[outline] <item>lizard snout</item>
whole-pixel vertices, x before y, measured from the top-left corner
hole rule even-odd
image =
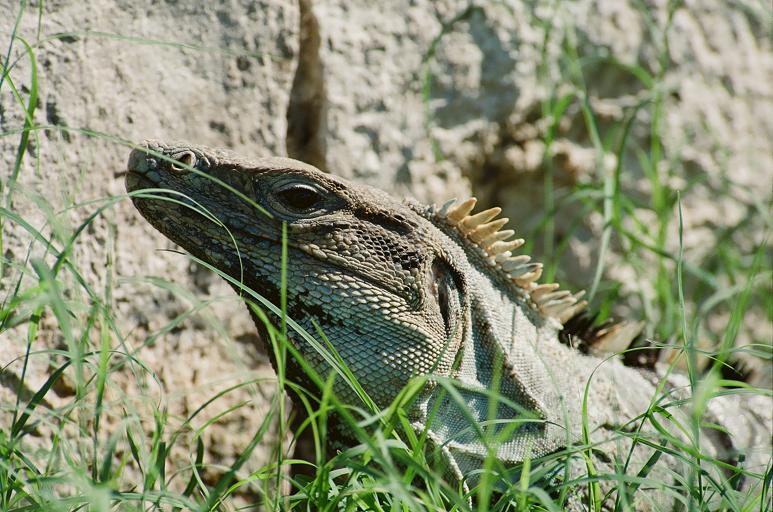
[[[159,160],[147,151],[158,151],[158,149],[153,146],[150,141],[144,141],[143,143],[131,151],[127,165],[127,169],[129,173],[134,173],[144,175],[149,171],[156,168]]]
[[[147,153],[140,149],[133,149],[129,157],[127,168],[128,172],[131,172],[143,174],[148,170],[147,162],[146,161]]]
[[[151,141],[144,141],[143,143],[131,151],[127,162],[126,185],[128,191],[132,191],[143,188],[157,186],[160,180],[160,159],[156,156],[149,152],[160,152],[160,148]]]

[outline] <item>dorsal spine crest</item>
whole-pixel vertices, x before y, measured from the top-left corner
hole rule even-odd
[[[513,255],[513,251],[525,244],[523,239],[508,240],[515,235],[515,231],[510,229],[502,229],[510,220],[506,218],[495,219],[502,212],[501,208],[496,207],[472,214],[477,201],[474,196],[463,201],[449,200],[434,211],[439,220],[454,228],[461,238],[473,248],[477,249],[489,266],[502,275],[512,284],[526,294],[530,298],[529,303],[539,314],[556,319],[563,324],[587,306],[587,301],[581,300],[584,295],[584,290],[573,294],[568,291],[556,291],[560,286],[556,283],[536,284],[542,273],[543,267],[542,263],[532,262],[529,255]]]

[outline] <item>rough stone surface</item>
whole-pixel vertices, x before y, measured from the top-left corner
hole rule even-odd
[[[596,151],[578,101],[572,101],[549,144],[545,142],[550,124],[545,102],[576,90],[579,79],[585,84],[602,138],[639,102],[645,102],[653,91],[629,71],[633,65],[660,79],[663,102],[658,141],[666,164],[658,170],[662,184],[683,191],[685,258],[699,264],[710,259],[721,233],[749,253],[764,235],[773,184],[773,54],[770,47],[770,14],[760,2],[687,1],[669,18],[666,1],[616,1],[469,3],[459,0],[372,3],[363,1],[224,1],[215,3],[102,0],[98,2],[44,2],[39,34],[37,5],[26,8],[17,34],[33,46],[39,78],[35,123],[70,128],[34,131],[13,195],[13,210],[45,234],[70,235],[108,196],[122,196],[127,141],[174,138],[233,149],[250,156],[287,153],[338,174],[431,202],[475,192],[485,204],[498,204],[528,234],[539,231],[545,205],[545,168],[552,168],[554,195],[560,198],[572,184],[597,184],[617,165],[617,155]],[[164,409],[179,422],[210,397],[233,384],[272,375],[247,314],[224,283],[179,254],[122,199],[102,213],[78,237],[71,257],[94,293],[104,298],[108,284],[117,333],[110,338],[114,349],[133,354],[145,364],[112,373],[111,398],[130,404],[152,425],[152,410]],[[201,423],[245,399],[252,404],[226,416],[207,432],[211,461],[230,462],[249,441],[274,385],[267,383],[233,391],[196,419]],[[591,284],[604,219],[573,203],[556,212],[556,241],[571,231],[558,275],[581,287]],[[647,198],[652,186],[633,147],[649,153],[653,142],[652,107],[636,112],[628,151],[622,155],[621,186],[634,197]],[[0,175],[5,206],[24,115],[6,80],[0,87]],[[8,424],[7,406],[14,403],[28,329],[23,325],[0,334],[0,428]],[[637,274],[656,265],[648,260],[635,265],[618,255],[626,246],[613,244],[605,274],[622,282],[630,313],[639,315],[653,291]],[[16,223],[2,222],[4,266],[0,288],[4,298],[20,277],[32,237]],[[30,60],[18,38],[10,53],[10,77],[25,103],[31,91]],[[60,321],[47,309],[32,350],[67,347]],[[771,340],[773,329],[766,312],[753,310],[739,333],[743,343]],[[34,393],[62,359],[44,352],[31,358],[25,381]],[[65,380],[45,397],[54,408],[71,402],[77,380],[69,369]],[[568,40],[581,56],[596,56],[577,78],[566,59]],[[61,277],[71,299],[88,303],[86,292],[64,270]],[[213,303],[168,329],[164,327],[197,303],[213,298]],[[644,204],[624,221],[647,223],[655,214]],[[10,45],[14,17],[0,19],[0,40]],[[728,311],[720,311],[706,324],[721,333],[727,326]],[[55,259],[37,242],[29,252],[51,265]],[[675,220],[667,233],[668,248],[679,247]],[[1,12],[18,13],[17,2],[0,0]],[[45,224],[46,210],[57,212],[58,228]],[[259,453],[254,464],[268,460],[269,452]],[[175,283],[160,286],[147,275]],[[98,335],[87,349],[99,347]]]

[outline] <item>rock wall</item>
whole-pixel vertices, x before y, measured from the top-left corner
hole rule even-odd
[[[716,265],[716,248],[729,239],[748,256],[770,226],[769,207],[773,185],[773,57],[770,46],[771,19],[759,2],[685,1],[672,13],[665,1],[493,2],[439,1],[358,2],[332,0],[177,2],[103,0],[89,3],[51,2],[25,8],[14,40],[14,15],[0,19],[0,40],[11,46],[9,75],[0,85],[0,150],[3,202],[62,249],[90,215],[111,198],[118,198],[77,234],[70,257],[80,276],[65,268],[59,274],[61,292],[72,303],[94,304],[93,293],[113,312],[114,326],[98,320],[115,352],[108,392],[111,401],[136,412],[136,424],[125,425],[120,414],[109,417],[108,429],[149,427],[154,411],[163,410],[178,423],[205,401],[238,382],[256,381],[227,393],[196,418],[202,423],[242,401],[249,404],[225,415],[203,433],[209,462],[230,463],[249,441],[273,394],[272,371],[244,308],[220,280],[190,262],[141,218],[124,195],[122,173],[131,143],[147,138],[178,139],[231,148],[246,155],[284,154],[311,162],[327,171],[431,202],[474,193],[486,204],[497,204],[534,243],[529,250],[560,261],[558,277],[578,286],[591,286],[604,220],[599,208],[587,207],[618,168],[620,188],[631,200],[623,224],[633,229],[656,221],[664,209],[652,205],[653,182],[669,192],[682,190],[685,257],[697,265]],[[14,403],[28,335],[33,334],[32,355],[24,380],[30,396],[64,360],[53,349],[72,350],[84,323],[68,336],[57,313],[46,307],[38,334],[23,322],[0,333],[0,425],[8,423],[7,405]],[[663,263],[651,254],[630,260],[631,240],[613,238],[605,275],[622,283],[613,302],[621,313],[659,319],[647,306],[655,293],[649,273]],[[2,225],[3,257],[2,294],[37,283],[31,260],[53,265],[56,253],[7,216]],[[744,324],[740,338],[746,343],[773,338],[769,316],[758,306]],[[65,407],[80,390],[74,366],[45,398],[51,407]],[[15,180],[16,158],[28,100],[37,87],[33,120],[36,125]],[[678,250],[675,220],[661,234],[669,251]],[[727,309],[719,311],[700,328],[726,329]],[[57,424],[43,421],[37,432],[42,448]],[[85,353],[100,346],[98,328],[86,336]],[[743,279],[719,275],[719,287],[737,286]],[[0,0],[2,12],[19,14],[17,2]],[[631,127],[623,151],[616,151],[623,125]],[[89,319],[89,308],[74,308],[76,320]],[[15,312],[20,319],[34,307],[24,303]],[[271,453],[259,452],[252,464],[265,463]],[[553,223],[545,224],[545,208],[556,213]],[[647,163],[654,150],[661,155],[653,167]],[[182,446],[179,459],[185,462],[190,446]],[[38,78],[32,81],[32,55]],[[690,312],[700,300],[690,297]]]

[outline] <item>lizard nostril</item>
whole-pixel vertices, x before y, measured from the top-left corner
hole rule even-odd
[[[173,162],[170,164],[171,170],[183,172],[187,171],[196,164],[196,158],[194,154],[190,151],[186,151],[173,157],[177,162]],[[184,165],[179,165],[176,163],[178,162]]]

